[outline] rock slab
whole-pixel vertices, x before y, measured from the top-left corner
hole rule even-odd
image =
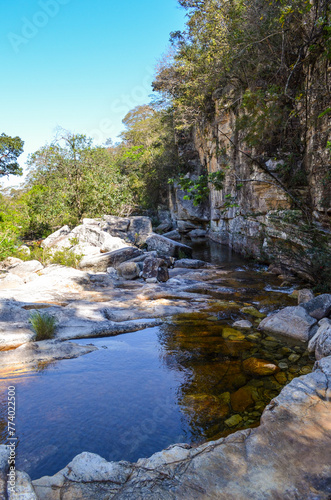
[[[297,306],[295,307],[287,307],[276,313],[269,316],[261,321],[259,328],[261,330],[294,338],[303,342],[309,341],[317,331],[317,320],[311,317],[305,309],[301,306]]]

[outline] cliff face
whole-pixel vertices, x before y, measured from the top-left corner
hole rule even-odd
[[[215,99],[215,116],[213,121],[197,127],[189,138],[178,143],[182,158],[189,154],[193,179],[204,170],[210,174],[221,170],[225,173],[222,190],[217,190],[211,183],[209,199],[205,206],[197,208],[189,201],[183,199],[185,193],[177,187],[172,192],[170,205],[174,217],[179,223],[179,227],[185,228],[185,221],[203,228],[209,228],[209,237],[230,246],[237,252],[266,261],[280,261],[289,268],[307,277],[306,266],[312,257],[311,252],[314,243],[306,229],[307,220],[311,220],[313,229],[325,239],[330,234],[331,210],[331,177],[330,152],[326,143],[331,140],[331,113],[320,116],[330,103],[331,87],[327,78],[331,69],[322,63],[304,77],[310,80],[310,91],[304,101],[297,104],[295,125],[302,144],[301,154],[285,180],[282,176],[292,152],[275,150],[264,153],[248,147],[244,140],[244,135],[237,127],[241,111],[226,108],[224,98]]]

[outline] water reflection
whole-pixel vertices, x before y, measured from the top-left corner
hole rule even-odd
[[[214,439],[228,434],[233,431],[258,424],[262,411],[271,400],[278,395],[282,387],[296,375],[307,373],[313,365],[304,346],[285,347],[282,339],[268,336],[255,330],[250,330],[246,333],[232,328],[224,322],[214,322],[206,319],[206,315],[181,315],[171,323],[165,324],[160,328],[159,341],[163,348],[162,359],[168,368],[186,373],[185,381],[178,390],[178,402],[182,412],[190,426],[193,441],[198,442],[204,439]],[[277,363],[282,360],[286,369],[280,370]]]

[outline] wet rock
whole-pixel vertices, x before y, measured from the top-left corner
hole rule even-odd
[[[306,303],[313,299],[314,299],[314,293],[309,289],[302,289],[298,291],[298,297],[297,295],[298,300],[298,304]]]
[[[123,262],[117,266],[117,269],[118,275],[124,279],[128,280],[132,280],[138,278],[140,273],[140,269],[137,263],[133,262]]]
[[[240,415],[236,414],[234,415],[233,415],[223,423],[229,427],[234,427],[239,425],[243,420],[243,419]]]
[[[157,251],[160,256],[165,255],[178,258],[182,256],[191,257],[192,253],[192,249],[184,244],[177,242],[165,237],[160,235],[153,234],[147,237],[146,244],[149,251]]]
[[[205,394],[197,394],[195,395],[187,395],[183,398],[182,403],[184,411],[199,425],[203,426],[216,420],[224,418],[230,413],[229,404],[216,396]]]
[[[158,258],[148,257],[144,262],[142,276],[146,281],[152,279],[156,279],[157,281],[164,282],[168,281],[169,279],[168,267],[164,259]]]
[[[181,260],[177,260],[174,264],[174,267],[177,268],[198,269],[206,266],[207,263],[205,261],[193,259],[179,259]]]
[[[232,328],[228,327],[222,329],[222,336],[224,339],[242,341],[240,340],[245,340],[245,335],[241,332]]]
[[[300,306],[305,309],[309,315],[318,320],[328,316],[331,312],[331,294],[324,294],[318,296],[310,301],[305,303]]]
[[[128,260],[130,260],[143,254],[141,250],[135,247],[126,247],[121,249],[94,256],[87,257],[83,258],[79,265],[79,268],[89,270],[105,272],[109,267],[113,267],[116,269],[119,265]]]
[[[288,359],[289,359],[290,362],[293,363],[297,362],[301,357],[300,355],[296,354],[291,354]]]
[[[249,314],[251,316],[258,318],[264,318],[267,316],[263,313],[262,313],[252,306],[246,306],[248,307],[243,307],[240,311],[245,314]]]
[[[22,263],[15,266],[15,267],[11,268],[10,272],[21,277],[25,277],[27,274],[31,273],[35,273],[42,270],[44,267],[39,261],[35,260],[31,260],[31,261],[22,262]]]
[[[317,330],[316,326],[317,320],[311,317],[302,306],[297,306],[295,307],[286,307],[277,313],[273,314],[262,320],[259,326],[259,329],[272,333],[279,334],[297,339],[304,342],[312,338]]]
[[[277,382],[282,386],[284,386],[287,382],[287,378],[285,373],[283,372],[279,372],[275,374],[274,375],[274,376]],[[311,371],[310,369],[309,372]]]
[[[231,405],[234,412],[240,413],[251,407],[255,405],[255,402],[252,395],[253,389],[252,387],[246,385],[235,392],[235,393],[231,394]]]
[[[280,362],[279,361],[278,366],[281,370],[287,370],[289,367],[287,363],[285,362]]]
[[[272,375],[279,371],[279,368],[271,362],[252,357],[243,361],[243,367],[244,371],[251,375],[264,376]]]
[[[253,327],[253,326],[251,322],[247,320],[239,320],[232,324],[232,326],[235,328],[250,329]]]

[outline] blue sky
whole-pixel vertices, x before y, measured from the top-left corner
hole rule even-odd
[[[93,0],[12,0],[6,3],[1,0],[0,40],[2,71],[0,82],[1,98],[0,133],[20,136],[25,142],[24,152],[19,162],[24,165],[27,155],[53,139],[56,127],[62,127],[75,132],[84,133],[94,138],[96,142],[102,143],[110,136],[114,141],[123,127],[121,121],[126,113],[135,106],[149,102],[154,69],[158,60],[168,48],[169,32],[184,28],[185,11],[179,7],[176,0]],[[10,177],[10,184],[16,183],[20,178]]]

